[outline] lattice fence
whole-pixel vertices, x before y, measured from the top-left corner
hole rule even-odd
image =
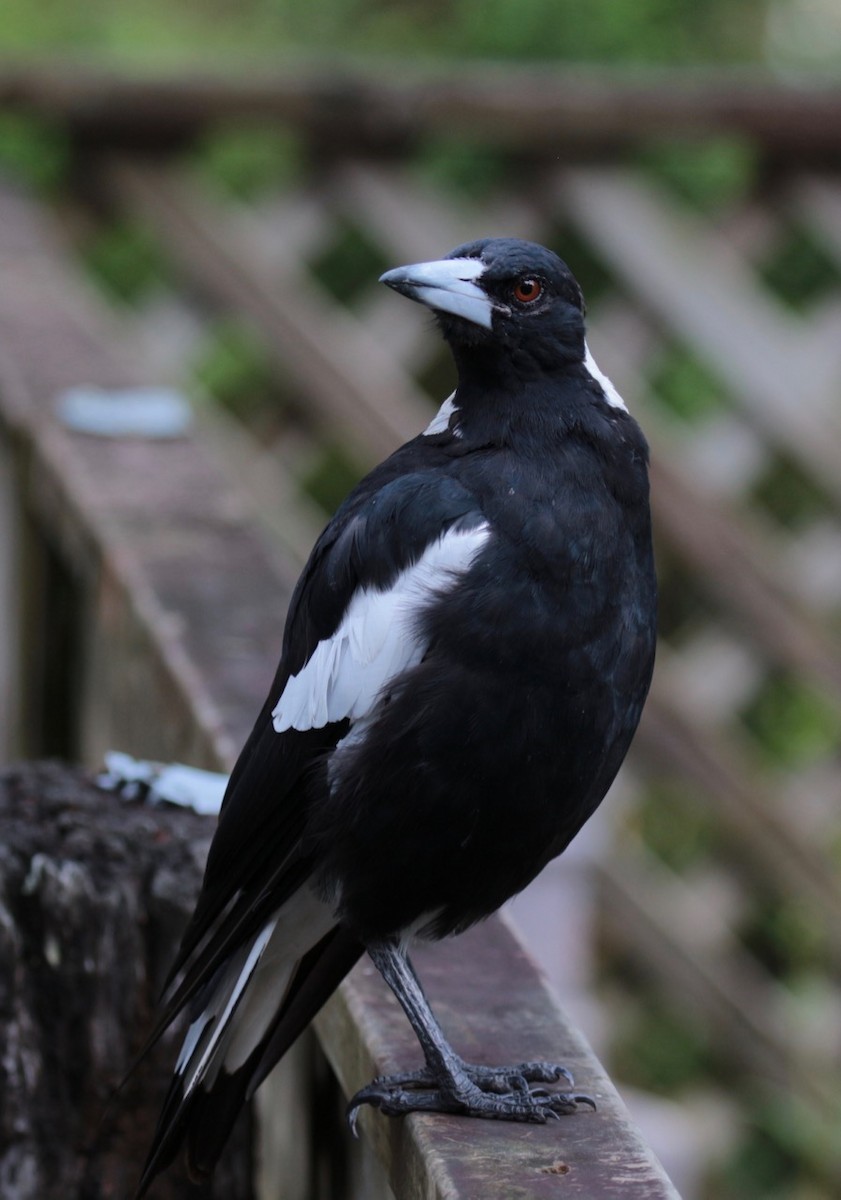
[[[699,1126],[713,1103],[729,1120],[712,1124],[725,1149],[712,1155],[708,1196],[740,1196],[741,1172],[765,1161],[773,1179],[753,1178],[753,1195],[828,1196],[841,1180],[834,1130],[841,1107],[841,878],[841,760],[841,179],[793,167],[754,181],[725,203],[700,211],[639,166],[542,160],[498,171],[479,195],[435,185],[410,154],[381,162],[346,157],[335,145],[281,187],[262,188],[246,202],[223,196],[194,165],[103,153],[85,163],[85,191],[64,200],[63,228],[89,260],[116,219],[141,229],[164,270],[124,319],[148,349],[148,372],[200,394],[208,383],[239,409],[236,418],[203,406],[224,456],[248,483],[268,527],[302,558],[328,509],[358,473],[422,427],[451,386],[445,353],[416,310],[376,286],[376,276],[388,266],[435,256],[476,235],[507,233],[547,242],[568,260],[585,287],[593,354],[640,417],[653,447],[653,495],[663,596],[660,651],[653,693],[631,761],[600,821],[600,845],[587,871],[597,890],[595,975],[608,1054],[638,1086],[670,1087]],[[558,977],[573,954],[561,918],[540,937],[543,958]],[[225,376],[232,344],[239,365]]]

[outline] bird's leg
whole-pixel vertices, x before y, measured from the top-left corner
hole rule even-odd
[[[393,943],[369,947],[369,955],[402,1006],[420,1043],[427,1065],[420,1070],[376,1079],[352,1098],[348,1108],[348,1120],[354,1132],[359,1108],[367,1102],[387,1115],[400,1115],[414,1111],[457,1113],[463,1115],[524,1122],[544,1123],[548,1118],[575,1111],[580,1102],[596,1107],[591,1098],[582,1094],[529,1089],[529,1082],[547,1083],[563,1078],[572,1085],[572,1077],[565,1068],[546,1062],[523,1063],[512,1067],[489,1068],[465,1063],[450,1047],[432,1011],[411,965],[403,952]]]
[[[497,1067],[467,1063],[448,1047],[456,1060],[471,1080],[483,1091],[503,1094],[514,1091],[528,1092],[528,1083],[549,1083],[564,1079],[572,1086],[574,1082],[571,1072],[565,1067],[555,1063],[544,1061],[532,1061]],[[431,1087],[437,1082],[431,1067],[427,1066],[417,1070],[389,1076],[389,1083],[409,1087]],[[428,1009],[429,1003],[411,959],[405,954],[404,960]],[[440,1030],[437,1020],[430,1009],[429,1014],[436,1027]]]

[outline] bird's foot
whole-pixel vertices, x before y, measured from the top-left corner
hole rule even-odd
[[[541,1087],[531,1089],[530,1084],[554,1083],[561,1079],[573,1087],[573,1077],[565,1067],[549,1062],[530,1062],[494,1068],[459,1062],[456,1077],[439,1078],[429,1066],[414,1071],[378,1078],[356,1093],[348,1105],[347,1116],[351,1130],[356,1136],[356,1123],[361,1105],[369,1104],[389,1116],[400,1116],[414,1111],[450,1113],[481,1118],[539,1123],[575,1112],[581,1103],[596,1108],[594,1100],[586,1094],[570,1092],[550,1092]]]
[[[483,1092],[502,1094],[513,1092],[528,1092],[530,1083],[551,1083],[563,1078],[572,1086],[575,1082],[568,1069],[558,1064],[541,1061],[527,1062],[509,1066],[492,1067],[467,1063],[459,1058],[453,1065]],[[375,1078],[370,1086],[411,1089],[428,1089],[438,1087],[439,1079],[429,1065],[417,1070]]]

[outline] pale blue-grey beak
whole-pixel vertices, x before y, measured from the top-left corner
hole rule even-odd
[[[456,258],[415,264],[390,270],[381,276],[380,281],[404,295],[421,303],[434,310],[452,314],[488,329],[492,329],[493,303],[483,289],[475,282],[484,272],[487,265],[476,258]]]

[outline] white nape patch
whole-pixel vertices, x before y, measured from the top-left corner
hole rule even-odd
[[[451,416],[458,411],[455,401],[456,392],[453,392],[443,403],[433,419],[423,432],[422,436],[430,436],[446,432],[449,430]],[[454,427],[452,431],[455,437],[463,436],[458,428]]]
[[[609,405],[627,412],[627,407],[611,380],[599,369],[585,341],[585,354],[584,365],[594,379],[600,386]]]
[[[348,718],[353,722],[370,713],[388,683],[421,660],[427,648],[418,631],[418,615],[437,597],[453,587],[459,576],[467,572],[491,534],[487,522],[468,530],[450,530],[428,546],[417,562],[403,570],[386,590],[362,589],[355,592],[334,636],[321,641],[301,671],[289,679],[272,714],[275,731],[320,729],[328,723]]]

